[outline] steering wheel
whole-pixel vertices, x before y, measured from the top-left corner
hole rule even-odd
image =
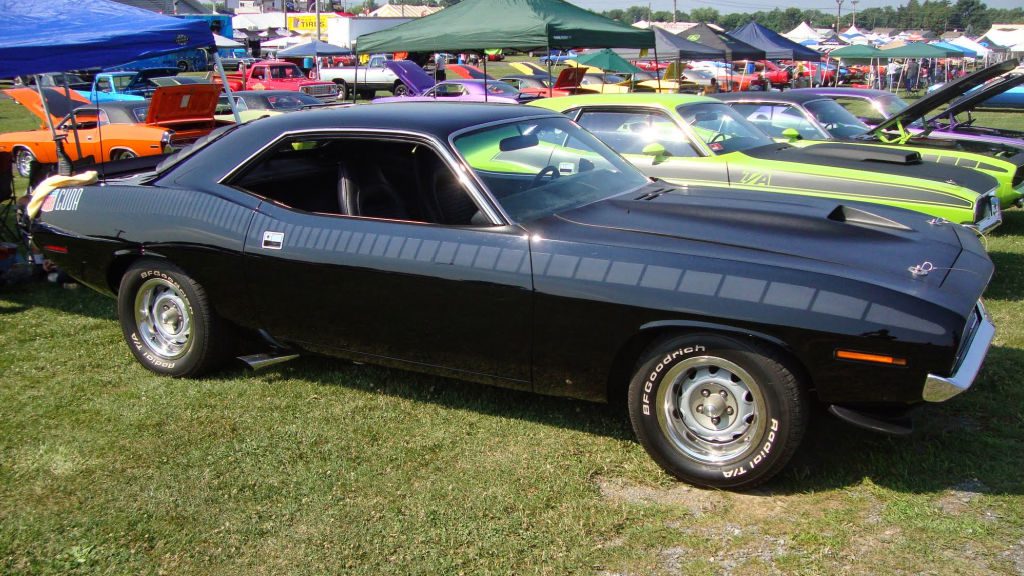
[[[716,132],[708,142],[708,144],[714,143],[720,141],[724,141],[725,139],[725,134],[720,132]]]
[[[540,186],[544,177],[550,175],[551,180],[554,180],[560,177],[561,175],[556,166],[552,165],[548,165],[541,169],[534,177],[531,183],[531,188]]]

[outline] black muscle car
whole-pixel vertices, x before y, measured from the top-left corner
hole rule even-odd
[[[624,400],[640,442],[666,471],[688,482],[726,488],[750,487],[779,472],[801,441],[812,399],[832,405],[835,414],[865,426],[892,427],[880,414],[928,401],[944,401],[972,385],[994,333],[980,300],[993,266],[971,229],[898,208],[813,198],[768,201],[764,192],[671,186],[648,178],[568,118],[539,108],[478,104],[406,103],[304,111],[220,130],[143,173],[51,193],[31,226],[34,242],[53,260],[85,284],[116,297],[125,339],[139,362],[156,373],[192,377],[223,361],[240,331],[262,335],[267,352],[247,359],[255,365],[307,351],[435,373],[490,384],[591,400]]]

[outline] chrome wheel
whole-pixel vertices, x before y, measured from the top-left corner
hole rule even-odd
[[[178,286],[163,278],[152,278],[145,281],[137,291],[135,301],[135,323],[140,337],[150,351],[165,360],[173,360],[184,356],[190,349],[192,342],[192,320],[190,310],[186,299]]]
[[[135,158],[138,156],[131,150],[116,150],[111,153],[111,161],[123,160],[128,159]]]
[[[34,156],[30,150],[24,148],[20,148],[15,152],[14,159],[14,164],[19,175],[26,178],[30,176],[32,164],[35,160]]]
[[[670,369],[658,391],[655,404],[659,426],[664,436],[677,450],[704,464],[719,464],[736,459],[750,450],[753,441],[761,435],[765,428],[765,400],[759,385],[748,372],[733,362],[715,356],[697,356],[681,362]]]

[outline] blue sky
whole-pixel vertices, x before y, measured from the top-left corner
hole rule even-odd
[[[804,0],[803,2],[762,0],[679,0],[677,3],[678,9],[687,12],[697,7],[712,7],[722,13],[737,12],[754,12],[760,10],[770,10],[776,7],[783,9],[794,6],[803,9],[820,9],[825,11],[834,12],[836,8],[834,0]],[[618,8],[623,9],[633,5],[648,5],[648,0],[568,0],[576,4],[592,10],[603,11]],[[869,7],[883,7],[889,5],[895,7],[906,3],[881,0],[860,0],[857,6],[858,10]],[[985,0],[986,5],[996,8],[1012,8],[1020,5],[1020,0]],[[672,0],[649,0],[654,11],[662,10],[671,11],[673,5]],[[851,0],[845,0],[842,7],[843,13],[852,10]]]

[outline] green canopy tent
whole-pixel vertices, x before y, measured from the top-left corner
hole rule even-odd
[[[862,63],[866,62],[870,65],[872,72],[869,78],[869,82],[874,88],[874,78],[877,74],[876,66],[874,61],[883,57],[882,51],[873,46],[867,45],[846,45],[833,50],[827,54],[827,58],[846,61],[848,63]],[[836,73],[836,84],[838,87],[839,75]]]
[[[627,61],[609,48],[605,48],[598,51],[585,54],[575,59],[578,66],[590,66],[599,68],[605,71],[620,72],[634,74],[641,71],[641,70]]]
[[[586,66],[592,66],[608,71],[630,73],[636,73],[642,71],[630,63],[610,49],[606,48],[599,51],[585,54],[576,58],[577,65]]]
[[[543,48],[548,50],[581,47],[608,48],[654,48],[654,37],[651,30],[637,28],[586,10],[562,0],[465,0],[435,13],[389,29],[358,36],[355,50],[361,54],[380,52],[437,52],[507,48],[525,50]]]
[[[868,60],[880,57],[882,51],[870,45],[846,45],[827,53],[830,58],[849,60]]]
[[[495,48],[531,49],[535,48],[564,49],[577,47],[614,48],[619,47],[654,48],[654,38],[651,30],[639,29],[594,13],[561,0],[466,0],[435,13],[389,29],[357,37],[356,49],[358,53],[390,52],[430,52],[476,50]]]
[[[891,48],[880,50],[877,56],[884,58],[937,58],[954,57],[960,54],[958,51],[944,49],[933,45],[917,42]]]
[[[955,57],[963,54],[956,51],[942,48],[921,42],[911,42],[903,45],[881,50],[878,55],[881,58],[908,58],[912,59],[929,58],[940,58]],[[891,87],[895,93],[902,80],[905,67],[900,69],[900,73],[895,87]]]

